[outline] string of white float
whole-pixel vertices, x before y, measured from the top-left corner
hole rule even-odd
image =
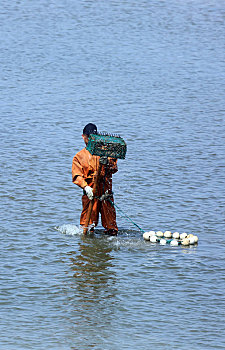
[[[179,234],[181,233],[176,232],[172,233],[171,231],[165,231],[164,233],[161,231],[147,231],[149,232],[144,232],[143,235],[144,240],[149,241],[152,243],[159,243],[162,245],[171,244],[169,245],[176,246],[181,245],[185,246],[194,245],[198,243],[198,236],[196,235],[184,233]]]

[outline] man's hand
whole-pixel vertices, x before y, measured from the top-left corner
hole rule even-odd
[[[93,190],[90,186],[86,186],[84,189],[85,192],[89,199],[90,200],[94,199],[93,198]]]

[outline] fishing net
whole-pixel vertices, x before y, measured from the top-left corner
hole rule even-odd
[[[88,146],[87,144],[87,149],[92,155],[96,155],[102,157],[110,157],[118,159],[125,159],[127,148],[125,141],[119,136],[106,134],[101,134],[97,133],[99,134],[90,134],[89,137]]]

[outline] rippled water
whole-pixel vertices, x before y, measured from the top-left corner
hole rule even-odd
[[[81,350],[152,349],[225,349],[224,314],[225,298],[224,255],[224,194],[225,166],[224,162],[225,110],[224,106],[225,80],[224,60],[225,6],[223,0],[119,1],[53,1],[2,1],[0,10],[1,36],[0,46],[1,80],[0,196],[2,203],[0,215],[1,249],[1,290],[0,349],[77,349]],[[119,161],[119,172],[113,176],[115,201],[119,208],[144,230],[167,230],[194,233],[199,236],[199,246],[186,248],[156,245],[143,241],[142,233],[117,209],[119,232],[118,238],[103,237],[101,225],[94,237],[83,237],[78,230],[82,191],[71,183],[71,165],[74,154],[84,146],[81,136],[83,126],[89,122],[97,123],[99,130],[122,134],[128,144],[127,160]]]

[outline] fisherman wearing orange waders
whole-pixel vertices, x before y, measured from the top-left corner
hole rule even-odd
[[[112,187],[112,175],[118,171],[117,166],[117,159],[108,158],[107,164],[102,165],[96,195],[93,202],[93,206],[89,223],[92,226],[91,231],[93,231],[95,226],[97,226],[99,218],[99,212],[101,215],[102,226],[106,229],[105,234],[116,236],[118,231],[116,220],[116,214],[114,206],[111,202],[113,202]],[[94,177],[97,171],[100,157],[91,154],[85,147],[74,156],[72,164],[72,182],[82,188],[83,190],[82,202],[83,208],[80,219],[80,225],[84,227],[86,220],[89,204],[93,197],[93,193]],[[97,129],[96,125],[89,123],[84,128],[82,137],[87,147],[90,134],[97,134]],[[102,197],[106,193],[109,195],[110,201],[107,200]]]

